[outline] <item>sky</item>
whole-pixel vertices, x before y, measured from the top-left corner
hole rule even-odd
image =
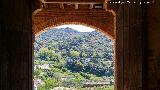
[[[66,25],[62,25],[54,28],[64,28],[68,27],[81,32],[91,32],[96,30],[94,28],[86,27],[88,26],[79,25],[70,24]]]

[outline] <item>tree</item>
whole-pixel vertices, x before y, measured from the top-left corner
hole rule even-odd
[[[61,55],[58,53],[53,52],[55,51],[49,50],[47,48],[43,48],[41,49],[40,49],[39,53],[38,51],[37,59],[41,60],[50,61],[59,61],[61,59]]]
[[[57,87],[61,84],[60,81],[57,80],[53,78],[47,78],[49,79],[45,80],[45,84],[38,87],[38,90],[49,90],[55,88],[53,87]]]
[[[70,51],[70,55],[72,58],[76,58],[79,57],[80,53],[77,51]]]

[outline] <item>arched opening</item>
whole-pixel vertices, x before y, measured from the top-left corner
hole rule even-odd
[[[2,0],[2,9],[6,9],[7,12],[2,13],[3,18],[1,18],[1,36],[0,34],[2,44],[0,45],[2,53],[1,54],[2,58],[1,59],[2,63],[1,64],[1,81],[2,81],[1,85],[3,90],[12,89],[18,90],[23,88],[28,90],[32,88],[32,53],[32,44],[31,19],[30,21],[31,15],[31,3],[34,3],[33,12],[37,7],[42,10],[35,15],[37,21],[32,25],[39,25],[48,27],[46,22],[53,19],[53,25],[61,21],[68,22],[67,19],[63,20],[63,16],[69,18],[72,22],[72,18],[80,17],[80,18],[85,18],[83,22],[88,24],[87,20],[93,20],[97,24],[101,23],[101,26],[108,26],[107,22],[115,26],[109,19],[115,22],[112,15],[107,16],[108,11],[104,10],[107,8],[102,8],[102,5],[107,3],[109,1],[107,0],[66,0],[67,3],[62,0],[48,0],[55,3],[47,3],[42,0],[33,0],[33,2],[27,1],[17,1],[18,3]],[[158,3],[151,4],[151,7],[147,8],[148,5],[146,5],[140,0],[131,2],[120,0],[121,4],[115,0],[110,2],[106,5],[112,7],[116,13],[117,17],[116,32],[116,47],[116,58],[117,58],[116,62],[118,65],[114,68],[117,68],[116,75],[117,90],[131,90],[152,89],[156,90],[159,82],[157,77],[157,66],[156,61],[158,60],[156,57],[158,52],[157,51],[158,45],[152,45],[157,43],[156,40],[158,41],[157,36],[159,34],[154,31],[159,31],[157,27],[157,22],[158,17],[156,17],[158,9],[154,9],[158,6]],[[151,42],[148,48],[148,40],[151,41],[155,39],[153,43]],[[147,26],[150,27],[149,31],[148,33]],[[98,2],[98,6],[93,5]],[[145,20],[147,16],[149,19]],[[103,28],[104,31],[108,29]],[[150,11],[154,11],[154,16],[153,13]],[[73,21],[77,21],[75,18]],[[153,27],[155,30],[151,30]],[[72,3],[71,1],[76,1]],[[150,25],[148,26],[148,21]],[[41,30],[40,28],[36,30]],[[35,32],[35,30],[32,31]],[[35,35],[35,33],[32,34]]]
[[[98,28],[91,28],[84,26],[83,27],[79,25],[69,25],[67,26],[61,25],[58,27],[46,28],[46,29],[36,35],[35,40],[34,46],[35,46],[34,52],[35,56],[34,60],[35,66],[34,71],[35,69],[34,78],[37,84],[38,81],[42,83],[33,86],[41,85],[37,88],[43,88],[48,89],[46,88],[52,89],[56,87],[70,87],[70,89],[74,87],[84,90],[86,89],[84,88],[91,88],[95,90],[104,89],[109,89],[109,88],[113,90],[114,82],[114,42],[112,38],[108,39],[110,38]],[[90,30],[90,32],[86,31],[81,31],[85,29]],[[46,86],[45,82],[46,83],[49,84],[53,83],[49,86]],[[54,83],[58,83],[57,84],[53,84]],[[79,29],[79,31],[75,31],[78,30]]]
[[[115,52],[119,49],[117,49],[116,38],[116,16],[114,12],[115,11],[109,10],[107,9],[106,4],[108,3],[104,2],[98,2],[92,3],[94,2],[88,3],[81,3],[81,1],[78,5],[78,9],[72,8],[74,7],[76,3],[72,2],[67,2],[63,3],[59,2],[55,2],[50,4],[44,4],[48,6],[47,7],[43,6],[35,12],[33,13],[32,18],[33,23],[32,24],[33,32],[34,36],[38,35],[47,28],[53,27],[65,24],[79,24],[95,28],[99,31],[108,36],[111,38],[114,44],[114,50],[115,54],[114,55],[115,59],[114,68],[115,68],[114,73],[115,79],[114,77],[115,84],[114,86],[115,90],[117,90],[118,85],[117,87],[119,81],[123,81],[121,80],[121,75],[119,75],[118,70],[123,69],[121,68],[122,64],[117,64],[117,62],[118,62],[116,58],[117,52]],[[61,5],[63,6],[64,4],[64,8],[61,7]],[[99,7],[101,8],[96,8]],[[59,6],[60,4],[60,8]],[[92,6],[93,4],[93,8]],[[69,3],[71,4],[68,4]],[[120,66],[117,66],[118,65]],[[121,69],[118,69],[119,68]]]

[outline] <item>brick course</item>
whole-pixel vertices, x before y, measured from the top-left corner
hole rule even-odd
[[[88,5],[79,5],[79,9],[75,9],[74,6],[75,5],[66,5],[64,9],[62,9],[57,5],[48,4],[48,7],[46,8],[44,8],[36,14],[34,15],[33,16],[33,30],[34,34],[36,34],[44,30],[49,27],[52,27],[64,24],[80,24],[95,28],[103,32],[109,36],[113,39],[115,38],[114,27],[114,17],[112,13],[107,11],[104,9],[90,9],[89,10]]]

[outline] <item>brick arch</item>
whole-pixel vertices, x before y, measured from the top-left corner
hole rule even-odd
[[[87,8],[81,7],[79,8],[81,9],[76,10],[73,8],[70,7],[72,6],[65,7],[65,9],[60,9],[59,7],[55,7],[53,8],[49,6],[46,8],[40,8],[36,10],[35,11],[32,15],[33,23],[32,22],[33,28],[33,32],[34,36],[38,35],[42,33],[41,32],[47,31],[50,27],[51,28],[61,25],[68,24],[78,24],[90,27],[95,29],[101,32],[111,39],[113,43],[114,52],[114,66],[115,68],[114,73],[115,85],[114,85],[115,90],[117,90],[118,85],[116,84],[119,83],[119,79],[118,75],[120,72],[118,68],[122,65],[118,66],[117,56],[116,56],[118,52],[116,51],[118,50],[116,46],[116,35],[117,31],[116,21],[117,18],[116,17],[117,14],[116,13],[114,10],[102,9],[91,9],[91,10]],[[32,37],[34,38],[36,37]]]
[[[33,33],[36,35],[40,34],[40,32],[45,31],[50,28],[55,27],[60,25],[69,24],[78,24],[86,26],[93,28],[94,28],[99,31],[103,33],[113,40],[114,38],[115,40],[114,31],[114,27],[113,23],[104,24],[101,22],[94,20],[84,17],[80,16],[63,16],[65,17],[51,18],[47,18],[49,17],[43,18],[43,23],[42,21],[38,23],[34,23],[34,17],[33,20]]]

